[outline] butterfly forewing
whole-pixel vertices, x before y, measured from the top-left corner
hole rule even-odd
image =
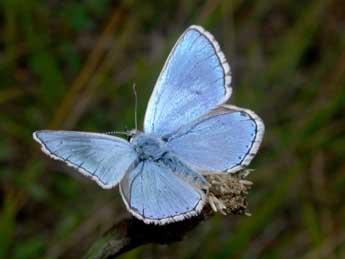
[[[137,154],[128,142],[120,138],[104,134],[69,131],[38,131],[34,133],[34,139],[40,143],[44,152],[48,155],[55,159],[60,160],[77,169],[83,174],[93,179],[103,188],[112,188],[118,183],[127,171],[134,167],[137,159]]]
[[[231,91],[229,87],[230,83],[229,67],[225,59],[224,55],[221,51],[218,44],[210,34],[198,26],[190,26],[180,38],[171,52],[157,81],[153,92],[149,102],[145,117],[144,126],[144,131],[162,136],[166,135],[176,130],[180,127],[191,122],[218,105],[223,103],[230,97]]]

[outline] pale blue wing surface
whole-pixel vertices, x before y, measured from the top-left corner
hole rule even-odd
[[[130,144],[123,139],[117,137],[104,134],[69,131],[38,131],[33,134],[34,139],[41,144],[43,150],[46,154],[55,159],[60,160],[75,168],[80,172],[96,181],[102,187],[107,189],[115,186],[122,178],[128,170],[135,166],[137,155]]]
[[[197,188],[185,182],[174,174],[169,168],[161,164],[147,160],[142,162],[133,170],[126,174],[120,183],[120,190],[124,201],[128,209],[133,215],[147,223],[163,224],[171,222],[179,221],[198,214],[202,208],[205,198],[205,194]]]
[[[226,102],[231,94],[229,68],[224,55],[221,51],[219,45],[214,39],[212,35],[199,26],[190,26],[184,33],[176,43],[168,58],[158,79],[149,102],[145,116],[144,125],[144,131],[150,133],[154,133],[161,136],[171,133],[180,127],[193,121],[217,106]]]
[[[192,170],[189,166],[184,163],[177,157],[170,152],[164,155],[161,159],[161,161],[171,169],[174,173],[176,175],[180,178],[189,183],[190,183],[194,184],[192,185],[199,188],[199,189],[207,191],[210,185],[207,181],[204,176],[194,170]]]
[[[234,172],[239,170],[248,165],[257,151],[261,142],[264,131],[264,126],[260,118],[254,112],[233,106],[221,106],[213,111],[187,126],[179,130],[168,139],[168,149],[174,153],[183,161],[199,172],[204,173]]]

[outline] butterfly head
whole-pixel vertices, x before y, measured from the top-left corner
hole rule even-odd
[[[130,129],[132,130],[127,130],[125,131],[127,136],[131,139],[132,138],[136,135],[141,133],[142,132],[136,129]]]

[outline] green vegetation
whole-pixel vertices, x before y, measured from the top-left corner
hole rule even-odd
[[[191,24],[201,24],[215,35],[227,57],[233,72],[233,95],[230,103],[255,110],[265,121],[266,131],[262,147],[251,166],[255,170],[248,178],[255,183],[250,194],[251,217],[219,216],[201,225],[182,242],[169,246],[145,246],[125,254],[122,258],[192,258],[345,258],[345,133],[345,38],[344,29],[345,19],[344,2],[334,0],[298,1],[237,1],[126,1],[92,0],[77,1],[1,0],[0,5],[0,239],[0,258],[79,258],[98,236],[126,212],[117,191],[103,191],[95,184],[41,154],[31,135],[36,129],[68,129],[103,132],[134,127],[134,103],[131,84],[136,83],[139,97],[139,120],[143,120],[146,105],[155,81],[170,50],[179,35]]]

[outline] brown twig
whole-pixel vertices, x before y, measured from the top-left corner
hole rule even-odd
[[[99,259],[114,258],[139,246],[151,243],[160,244],[169,244],[182,240],[186,233],[192,230],[200,223],[210,218],[217,212],[225,214],[250,215],[247,212],[247,195],[252,183],[242,178],[241,175],[232,176],[224,174],[225,175],[211,175],[206,177],[211,185],[208,196],[208,202],[205,206],[200,215],[183,221],[160,226],[146,224],[139,220],[133,217],[125,218],[114,225],[95,242],[87,253],[85,258]]]

